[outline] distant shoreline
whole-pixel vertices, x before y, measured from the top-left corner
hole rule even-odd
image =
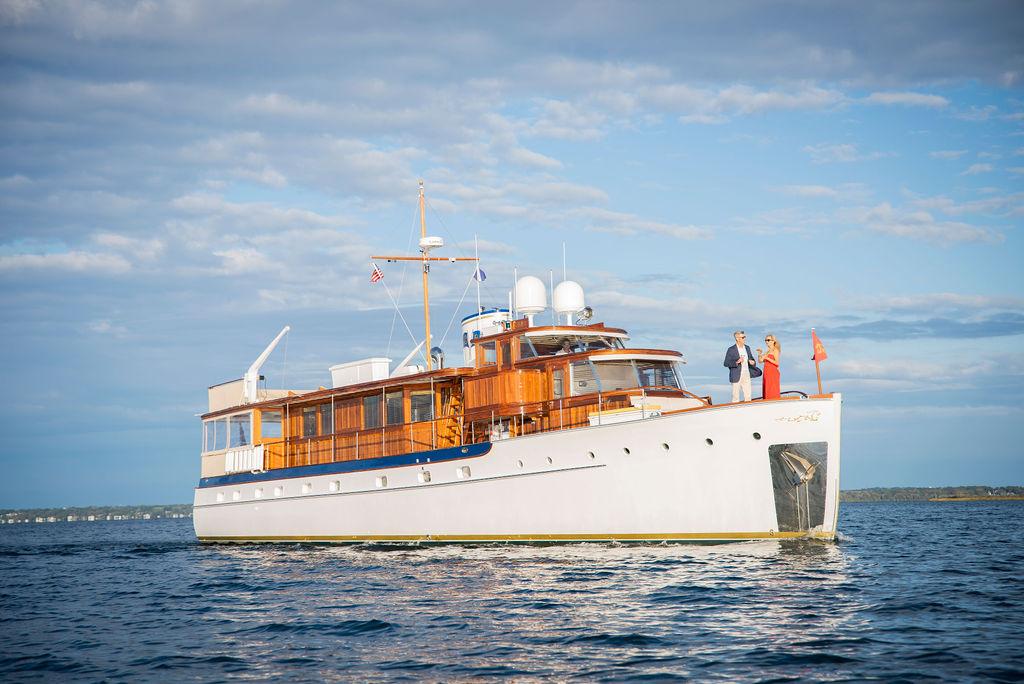
[[[39,523],[179,519],[192,517],[192,504],[56,507],[24,509],[0,509],[0,524],[22,524]],[[1011,486],[993,487],[981,485],[951,487],[905,487],[844,490],[840,493],[842,503],[891,502],[935,502],[1024,501],[1024,486]]]

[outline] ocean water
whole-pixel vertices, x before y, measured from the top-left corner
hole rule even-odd
[[[847,504],[841,510],[839,543],[748,542],[721,545],[409,546],[199,546],[187,520],[0,526],[0,681],[150,681],[171,682],[270,679],[277,681],[641,680],[816,681],[1024,680],[1024,502]]]

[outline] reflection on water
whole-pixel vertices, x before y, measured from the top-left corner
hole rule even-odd
[[[1024,654],[1022,642],[1020,507],[937,509],[934,504],[860,505],[843,508],[844,543],[762,541],[720,545],[412,546],[198,546],[186,521],[30,526],[0,531],[1,635],[8,649],[0,658],[0,675],[6,680],[21,678],[219,679],[230,676],[306,680],[464,679],[474,677],[529,679],[634,679],[639,677],[744,680],[776,677],[831,678],[1013,677]]]

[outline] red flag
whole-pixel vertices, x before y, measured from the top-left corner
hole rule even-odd
[[[826,351],[822,343],[812,327],[812,343],[814,354],[812,360],[819,362],[828,358]]]
[[[382,279],[384,275],[381,269],[374,263],[373,266],[373,270],[371,274],[370,281],[372,283],[376,283]]]

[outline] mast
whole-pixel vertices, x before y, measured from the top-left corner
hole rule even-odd
[[[428,371],[432,370],[431,343],[428,279],[431,261],[439,261],[455,262],[464,261],[471,261],[479,263],[479,257],[433,257],[429,255],[431,249],[443,247],[444,243],[440,237],[428,237],[426,233],[425,218],[425,202],[424,181],[420,178],[419,183],[419,198],[418,196],[421,230],[421,238],[419,243],[420,251],[420,257],[407,256],[390,256],[380,255],[370,257],[374,259],[385,259],[389,262],[406,261],[421,261],[422,267],[423,302],[424,313],[425,335],[424,343],[427,348],[426,361]]]
[[[423,299],[425,330],[425,345],[427,349],[426,359],[428,371],[432,370],[431,337],[428,282],[429,264],[427,260],[428,252],[424,244],[426,238],[424,181],[419,179],[419,203],[421,230],[421,253],[423,257],[422,268]]]

